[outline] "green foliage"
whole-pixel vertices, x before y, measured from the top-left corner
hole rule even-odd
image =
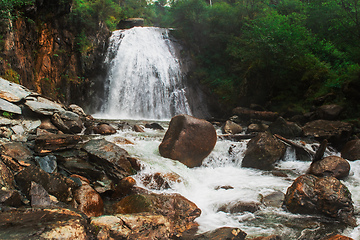
[[[18,8],[20,8],[24,6],[34,4],[35,0],[0,0],[0,20],[7,19],[11,19],[17,16],[13,14],[13,11]]]
[[[8,112],[4,111],[3,110],[2,115],[3,117],[11,119],[13,118],[13,113]]]

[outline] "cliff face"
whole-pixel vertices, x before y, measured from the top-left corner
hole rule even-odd
[[[85,33],[71,25],[68,17],[71,10],[71,1],[64,1],[45,0],[38,1],[32,6],[27,7],[21,17],[11,21],[8,21],[2,35],[3,35],[2,50],[0,54],[0,76],[12,81],[19,83],[43,95],[62,102],[66,104],[72,103],[76,103],[80,105],[85,105],[88,97],[89,89],[92,84],[93,79],[103,72],[101,66],[106,48],[107,42],[110,32],[104,24],[99,23],[97,31]],[[81,47],[80,36],[86,39],[86,47]]]

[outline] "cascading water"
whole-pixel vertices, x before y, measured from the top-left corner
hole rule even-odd
[[[110,40],[110,44],[106,60],[109,67],[108,76],[106,82],[106,90],[107,96],[102,111],[99,115],[106,118],[141,119],[169,119],[176,114],[192,114],[186,96],[186,86],[182,83],[183,77],[181,71],[180,62],[176,57],[173,43],[169,40],[168,29],[149,27],[136,27],[128,30],[120,30],[113,32]]]

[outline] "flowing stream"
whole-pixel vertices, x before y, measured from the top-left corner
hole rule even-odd
[[[241,163],[248,139],[237,143],[227,140],[219,140],[213,151],[204,161],[201,167],[189,168],[177,161],[161,157],[158,151],[158,147],[162,140],[165,131],[146,129],[145,133],[137,133],[131,130],[118,131],[116,135],[106,137],[106,139],[116,143],[119,136],[124,137],[135,143],[134,145],[119,145],[132,155],[138,157],[143,163],[142,169],[137,175],[133,176],[137,181],[137,185],[158,193],[179,193],[195,203],[202,211],[202,215],[195,220],[199,223],[199,233],[225,226],[238,227],[244,231],[250,236],[267,236],[275,233],[286,239],[318,239],[328,233],[334,231],[341,233],[356,240],[360,239],[360,227],[344,229],[340,227],[339,223],[325,217],[295,214],[290,213],[282,208],[261,206],[260,210],[253,213],[248,212],[238,213],[226,213],[217,209],[226,204],[240,202],[260,202],[262,197],[278,191],[285,193],[287,189],[298,176],[306,173],[310,163],[296,159],[295,150],[289,147],[283,160],[276,166],[277,170],[284,172],[287,176],[274,176],[271,172],[247,168],[241,168]],[[351,162],[351,172],[349,177],[342,182],[351,190],[356,212],[358,213],[360,205],[360,194],[358,190],[360,181],[360,161]],[[170,182],[170,189],[159,189],[150,183],[146,185],[142,182],[146,177],[156,173],[179,175],[180,181]],[[340,155],[335,152],[327,150],[326,155]],[[160,122],[161,126],[166,126],[169,122]],[[360,218],[358,214],[356,221],[360,222]],[[309,143],[307,147],[312,147]]]
[[[285,158],[275,167],[284,175],[276,177],[272,172],[240,167],[248,140],[234,142],[227,140],[219,140],[213,151],[204,161],[201,167],[189,168],[179,162],[164,158],[159,155],[158,148],[166,131],[146,129],[145,133],[137,133],[131,130],[122,130],[111,136],[105,138],[117,144],[119,137],[125,137],[135,144],[119,145],[142,161],[142,169],[137,175],[133,176],[137,181],[137,185],[155,192],[168,193],[179,193],[196,204],[201,209],[202,213],[196,220],[199,224],[199,233],[225,226],[238,227],[253,237],[277,234],[286,239],[318,239],[328,233],[334,231],[343,234],[356,240],[360,240],[360,227],[352,228],[344,228],[332,219],[321,216],[315,216],[292,214],[280,207],[262,206],[257,212],[228,213],[218,210],[225,205],[240,202],[253,202],[260,203],[261,199],[272,193],[281,192],[285,194],[287,189],[298,176],[306,173],[310,163],[298,160],[294,150],[288,147]],[[169,40],[168,29],[142,27],[116,31],[112,35],[106,61],[109,67],[108,76],[106,80],[106,100],[101,112],[94,117],[105,119],[168,119],[159,122],[164,128],[168,126],[168,120],[173,116],[181,113],[192,114],[187,99],[187,88],[182,81],[181,62],[176,56],[173,43]],[[351,191],[359,224],[360,196],[360,161],[350,162],[351,168],[350,176],[343,182]],[[151,183],[145,185],[143,180],[148,176],[157,173],[178,175],[179,181],[169,181],[170,188],[156,188]],[[326,155],[340,154],[327,150]],[[143,124],[142,120],[138,120],[136,124]]]

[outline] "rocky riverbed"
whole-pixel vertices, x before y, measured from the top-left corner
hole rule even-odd
[[[288,173],[278,170],[277,165],[283,158],[289,148],[295,150],[296,158],[309,163],[308,172],[295,177],[285,192],[266,196],[260,201],[238,201],[219,206],[219,211],[226,213],[255,213],[270,206],[296,214],[320,216],[328,223],[326,230],[313,235],[312,239],[352,239],[338,234],[346,228],[350,229],[357,226],[356,218],[358,214],[350,192],[344,182],[351,171],[349,161],[360,160],[359,141],[356,137],[356,130],[352,124],[333,120],[334,106],[323,107],[310,115],[285,120],[276,113],[240,108],[234,109],[234,115],[226,121],[205,121],[183,115],[172,119],[169,125],[160,123],[137,124],[130,121],[125,122],[97,120],[87,114],[77,105],[65,106],[45,98],[23,87],[0,78],[0,141],[1,149],[0,172],[0,202],[1,206],[0,239],[288,239],[285,234],[249,234],[237,227],[222,227],[209,231],[198,231],[198,219],[203,212],[196,204],[178,193],[163,191],[182,181],[181,177],[173,173],[153,173],[139,177],[146,165],[141,155],[129,153],[123,146],[134,146],[136,142],[121,136],[107,138],[120,131],[139,133],[148,131],[159,132],[161,137],[165,134],[163,145],[157,153],[182,162],[191,168],[209,164],[210,159],[204,160],[211,152],[217,140],[225,139],[235,143],[244,142],[246,149],[238,160],[244,169],[254,169],[279,178],[289,179]],[[236,190],[236,183],[217,186],[221,191]],[[326,156],[332,147],[341,152],[341,156]],[[232,154],[237,151],[236,145],[230,145],[227,154]],[[309,148],[307,142],[316,143],[314,149]],[[199,154],[187,154],[191,151]],[[214,129],[219,129],[216,136]]]

